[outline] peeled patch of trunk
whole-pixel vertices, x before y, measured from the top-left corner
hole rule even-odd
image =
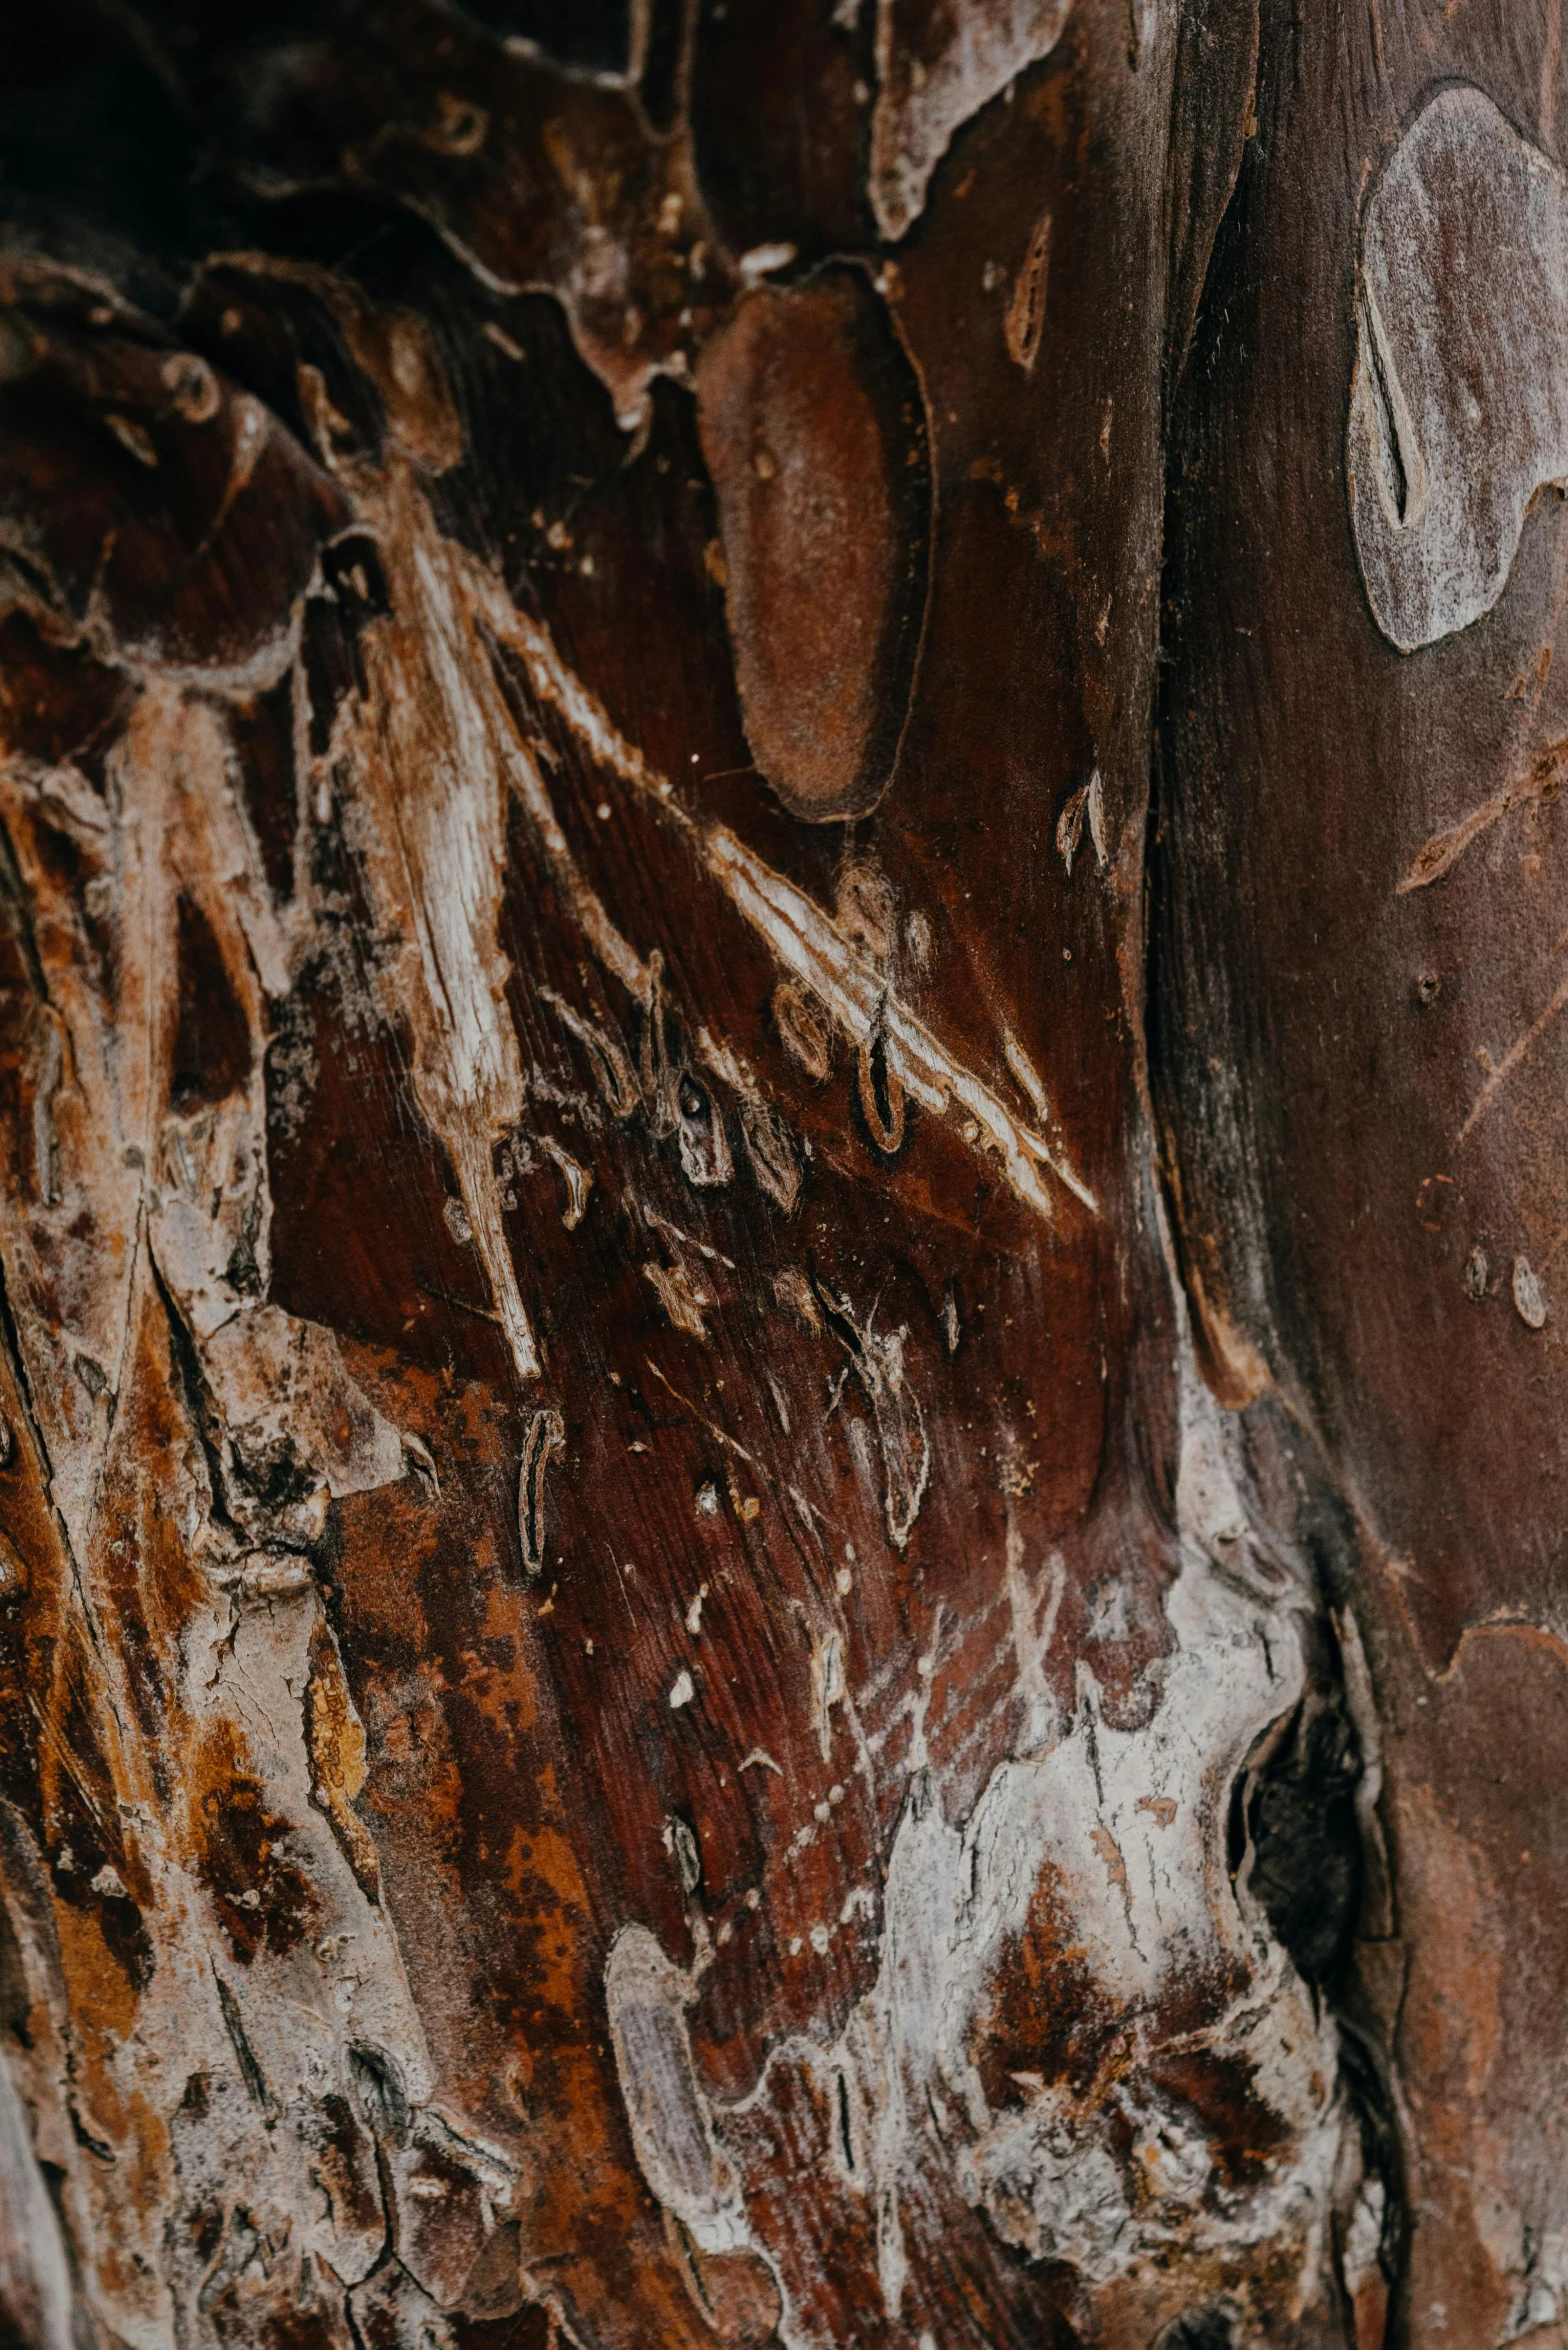
[[[961,126],[1006,89],[1016,75],[1051,52],[1066,23],[1072,0],[983,0],[962,10],[928,0],[879,0],[876,43],[879,90],[872,128],[870,194],[879,227],[889,239],[901,238],[923,211],[933,173]],[[1141,48],[1141,9],[1129,19],[1136,32],[1133,46]]]
[[[1568,222],[1568,180],[1546,154],[1523,139],[1483,90],[1461,85],[1440,90],[1405,133],[1368,200],[1363,218],[1356,357],[1347,439],[1351,509],[1363,581],[1377,626],[1400,651],[1414,651],[1472,625],[1498,602],[1510,576],[1532,499],[1568,469],[1568,395],[1562,363],[1568,316],[1561,255]]]
[[[931,521],[931,474],[921,390],[878,294],[859,271],[834,268],[790,289],[759,288],[705,348],[697,379],[702,446],[717,492],[728,616],[747,738],[759,771],[793,814],[816,822],[864,814],[881,798],[896,765],[913,683],[925,605]]]

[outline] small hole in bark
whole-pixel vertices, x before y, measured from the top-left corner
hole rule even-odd
[[[1024,261],[1017,276],[1003,325],[1010,358],[1028,374],[1034,369],[1044,328],[1052,217],[1047,210],[1036,223]]]
[[[733,1170],[733,1161],[724,1120],[704,1086],[688,1071],[683,1071],[675,1087],[679,1153],[684,1174],[694,1185],[705,1188],[728,1184]]]
[[[852,2132],[846,2075],[841,2070],[836,2076],[838,2119],[841,2147],[846,2168],[852,2172],[857,2168]]]
[[[1389,502],[1398,525],[1402,527],[1407,519],[1409,494],[1408,479],[1376,334],[1366,331],[1363,342],[1369,370],[1369,384],[1378,443],[1378,455]]]
[[[237,1442],[231,1442],[230,1451],[235,1485],[265,1509],[280,1510],[306,1501],[316,1489],[316,1475],[312,1467],[298,1457],[292,1437],[285,1435],[275,1441],[243,1450]]]
[[[1238,2339],[1234,2314],[1222,2305],[1186,2311],[1160,2332],[1151,2350],[1234,2350]]]
[[[858,1056],[857,1085],[858,1106],[871,1141],[884,1156],[893,1157],[901,1151],[906,1135],[906,1113],[904,1088],[889,1062],[883,1037],[879,1034],[861,1043]]]
[[[210,421],[218,412],[221,402],[218,385],[210,367],[197,354],[181,353],[170,357],[163,365],[162,377],[176,412],[186,423],[199,424]]]
[[[262,1191],[259,1184],[247,1204],[240,1232],[225,1269],[225,1279],[238,1295],[258,1297],[262,1294],[263,1284],[257,1252],[263,1217]]]
[[[890,884],[875,867],[863,861],[848,865],[839,878],[835,909],[839,926],[851,943],[875,961],[883,961],[890,955],[896,933],[896,913]]]
[[[335,593],[351,628],[390,610],[390,601],[378,547],[373,536],[364,530],[345,533],[322,551],[323,577]]]
[[[518,1492],[519,1533],[525,1570],[532,1578],[540,1573],[544,1562],[546,1525],[545,1519],[546,1473],[550,1459],[564,1447],[565,1435],[564,1424],[559,1412],[549,1409],[534,1413],[520,1464]]]
[[[392,2057],[377,2047],[361,2043],[352,2046],[349,2053],[350,2072],[363,2117],[376,2135],[400,2143],[407,2131],[409,2107],[400,2069]]]
[[[702,1877],[701,1857],[695,1832],[687,1820],[676,1813],[666,1821],[665,1842],[676,1864],[683,1894],[689,1898],[699,1889]]]
[[[311,751],[319,758],[330,746],[336,712],[343,701],[362,690],[351,614],[336,596],[311,596],[305,602],[302,650],[310,715],[309,738]]]
[[[1361,1886],[1361,1846],[1354,1800],[1362,1766],[1352,1724],[1337,1698],[1305,1701],[1292,1727],[1254,1779],[1245,1804],[1244,1834],[1254,1853],[1248,1888],[1305,1981],[1315,1986],[1337,1983],[1348,1953]]]

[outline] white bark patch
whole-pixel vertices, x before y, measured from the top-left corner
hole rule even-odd
[[[35,2155],[26,2111],[4,2055],[0,2055],[0,2307],[32,2350],[69,2350],[76,2335],[72,2320],[72,2288],[60,2227]]]
[[[263,996],[286,986],[287,944],[229,785],[227,728],[218,709],[164,679],[149,678],[108,761],[113,788],[106,807],[71,768],[39,774],[17,760],[0,776],[0,794],[23,888],[48,903],[49,881],[32,848],[35,819],[69,832],[86,873],[82,901],[109,929],[117,947],[111,982],[75,909],[55,905],[39,943],[35,1115],[36,1198],[0,1201],[8,1275],[57,1505],[78,1551],[86,1541],[127,1348],[147,1229],[153,1221],[198,1326],[210,1328],[238,1302],[224,1272],[244,1236],[258,1284],[266,1283],[268,1223],[261,1054]],[[206,921],[252,1043],[250,1076],[224,1101],[189,1115],[165,1115],[178,986],[171,943],[182,895]]]
[[[1008,1597],[1017,1670],[1017,1688],[1027,1707],[1021,1750],[1027,1754],[1048,1743],[1058,1728],[1059,1707],[1047,1679],[1046,1666],[1054,1638],[1056,1622],[1066,1585],[1066,1565],[1059,1551],[1050,1552],[1049,1575],[1042,1588],[1028,1573],[1023,1543],[1009,1510],[1005,1553]]]
[[[791,2296],[786,2266],[747,2222],[742,2156],[727,2153],[726,2117],[770,2104],[775,2067],[806,2067],[839,2102],[845,2143],[829,2157],[840,2192],[873,2200],[881,2293],[891,2340],[915,2343],[928,2319],[908,2244],[939,2227],[934,2172],[943,2165],[1003,2238],[1030,2258],[1068,2263],[1091,2290],[1207,2262],[1267,2241],[1292,2268],[1304,2301],[1318,2272],[1345,2115],[1335,2091],[1336,2036],[1260,1917],[1243,1912],[1228,1875],[1228,1791],[1260,1732],[1294,1705],[1304,1681],[1294,1615],[1243,1591],[1228,1552],[1246,1513],[1227,1476],[1212,1403],[1188,1373],[1179,1507],[1186,1562],[1168,1604],[1177,1639],[1158,1710],[1145,1728],[1120,1732],[1101,1719],[1094,1680],[1081,1669],[1077,1713],[1066,1737],[1000,1765],[966,1823],[950,1823],[917,1740],[907,1802],[888,1857],[878,1977],[831,2048],[794,2034],[775,2042],[756,2086],[735,2108],[709,2101],[697,2080],[686,2019],[706,1957],[681,1970],[642,1926],[627,1927],[613,1949],[607,1984],[617,2063],[639,2163],[652,2190],[706,2252],[752,2247],[773,2268],[784,2304],[779,2336],[790,2350],[828,2350],[827,2338]],[[1127,2017],[1127,2058],[1087,2097],[1036,2075],[1014,2075],[1025,2102],[993,2111],[973,2056],[1002,1966],[1047,1870],[1098,1995]],[[1201,2033],[1202,2047],[1231,2061],[1284,2127],[1254,2184],[1228,2185],[1214,2168],[1204,2124],[1158,2083],[1158,2004],[1175,1986],[1210,1967],[1239,1986]],[[1022,1663],[1037,1675],[1056,1610],[1014,1594]]]
[[[1544,1286],[1539,1276],[1523,1256],[1514,1259],[1512,1274],[1512,1292],[1516,1308],[1522,1320],[1533,1330],[1542,1329],[1548,1317],[1548,1303]]]
[[[284,2102],[341,2073],[351,2041],[399,2051],[404,2065],[418,2068],[407,2081],[411,2100],[428,2098],[432,2086],[422,2033],[389,1913],[366,1898],[326,1816],[303,1725],[303,1694],[311,1684],[320,1603],[313,1587],[263,1605],[216,1605],[187,1625],[188,1693],[196,1726],[209,1725],[224,1738],[237,1732],[245,1766],[265,1788],[268,1805],[290,1824],[289,1848],[301,1861],[323,1916],[313,1936],[276,1955],[264,1947],[245,1968],[221,1961],[233,2004],[270,2095]]]
[[[344,1369],[336,1337],[329,1331],[266,1304],[234,1317],[216,1332],[203,1351],[203,1364],[218,1391],[229,1430],[237,1443],[265,1447],[287,1440],[319,1469],[329,1492],[335,1499],[398,1481],[406,1473],[403,1443],[396,1429],[372,1407]]]
[[[429,2104],[433,2082],[368,1829],[354,1807],[365,1781],[365,1737],[316,1590],[312,1559],[330,1501],[433,1467],[375,1408],[350,1376],[334,1334],[272,1305],[264,1082],[267,1000],[285,994],[314,917],[307,892],[288,914],[275,908],[232,774],[226,717],[211,688],[152,672],[109,758],[110,792],[99,802],[74,772],[0,767],[0,801],[16,869],[0,877],[37,936],[31,975],[39,1046],[38,1193],[0,1198],[0,1236],[29,1386],[84,1604],[104,1627],[98,1649],[126,1857],[86,1879],[100,1900],[136,1898],[158,1951],[131,2030],[75,2054],[73,2094],[88,2127],[123,2159],[83,2163],[68,2132],[47,2153],[73,2180],[85,2290],[102,2329],[142,2350],[197,2336],[203,2312],[232,2285],[307,2299],[313,2263],[354,2284],[382,2257],[388,2227],[371,2130],[394,2139],[387,2161],[404,2264],[450,2299],[489,2240],[512,2187],[506,2162],[458,2137]],[[104,1551],[123,1552],[137,1519],[106,1525],[101,1486],[170,1318],[191,1345],[202,1377],[187,1417],[176,1383],[159,1513],[203,1576],[167,1645],[166,1784],[155,1779],[127,1689]],[[0,2294],[11,2239],[32,2244],[28,2340],[63,2344],[52,2214],[0,2142]],[[226,992],[223,1053],[180,1076],[181,923],[199,917],[207,940],[199,984]],[[81,855],[85,913],[111,930],[115,953],[105,958],[38,860],[34,824],[66,825]],[[216,2249],[203,2253],[166,2212],[204,2194],[227,2216]],[[357,2079],[371,2053],[387,2050],[388,2108],[372,2118]],[[225,1806],[269,1823],[251,1861],[226,1824]],[[154,1609],[168,1600],[155,1556],[141,1564]],[[125,2156],[144,2186],[126,2190]]]
[[[209,2083],[201,2100],[186,2099],[171,2123],[180,2177],[193,2198],[202,2185],[233,2214],[224,2246],[204,2271],[177,2254],[169,2284],[187,2319],[252,2258],[248,2230],[282,2257],[301,2292],[307,2255],[352,2285],[372,2271],[385,2247],[387,2220],[374,2140],[379,2140],[402,2258],[428,2292],[452,2302],[512,2199],[517,2173],[502,2154],[454,2128],[432,2101],[434,2077],[391,1916],[363,1881],[374,1850],[348,1808],[363,1778],[362,1734],[310,1582],[255,1604],[237,1594],[191,1616],[184,1634],[192,1738],[235,1749],[270,1816],[288,1826],[280,1848],[308,1886],[315,1915],[310,1936],[277,1947],[264,1935],[246,1965],[237,1963],[213,1914],[266,1916],[264,1892],[230,1885],[219,1903],[182,1868],[168,1871],[163,1896],[197,1924],[197,1965],[169,1956],[144,2007],[137,2037],[157,2051],[173,2088],[200,2071]],[[121,2064],[128,2090],[137,2078],[134,2042]]]
[[[397,468],[363,492],[378,524],[393,608],[390,618],[366,628],[364,642],[368,689],[341,747],[366,817],[366,861],[380,921],[407,939],[386,980],[414,1038],[414,1087],[422,1110],[449,1156],[518,1376],[535,1378],[542,1367],[503,1228],[493,1148],[522,1117],[523,1094],[517,1042],[504,997],[508,969],[495,937],[504,884],[508,770],[503,751],[513,732],[462,591],[461,571],[404,469]]]
[[[693,2070],[685,2011],[695,1993],[691,1974],[673,1965],[649,1929],[633,1924],[622,1931],[612,1948],[606,1972],[606,1990],[615,2055],[639,2166],[660,2203],[688,2228],[701,2248],[711,2252],[744,2249],[748,2240],[744,2221],[733,2207],[733,2182],[720,2167],[706,2104]]]
[[[879,85],[871,133],[870,196],[880,231],[889,242],[901,238],[923,210],[931,177],[958,130],[1027,67],[1051,53],[1070,14],[1071,0],[957,0],[955,5],[932,6],[930,0],[878,0],[876,56]]]
[[[1350,397],[1348,464],[1354,533],[1366,591],[1378,627],[1407,653],[1468,626],[1497,603],[1510,574],[1530,501],[1542,487],[1568,478],[1568,178],[1517,133],[1483,91],[1463,84],[1444,89],[1427,105],[1400,143],[1367,202],[1363,220],[1356,359]]]

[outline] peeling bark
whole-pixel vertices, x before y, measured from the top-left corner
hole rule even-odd
[[[0,1963],[0,2336],[38,2350],[486,2350],[487,2345],[1360,2350],[1557,2343],[1568,2318],[1562,1743],[1560,892],[1564,231],[1560,26],[1546,5],[1299,12],[1277,0],[482,0],[215,11],[64,4],[0,46]]]

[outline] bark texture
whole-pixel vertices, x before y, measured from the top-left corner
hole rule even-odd
[[[63,2],[0,35],[0,2327],[23,2350],[837,2350],[1561,2350],[1568,2337],[1568,1755],[1561,1253],[1567,1230],[1559,630],[1568,600],[1568,212],[1557,0],[476,0]]]

